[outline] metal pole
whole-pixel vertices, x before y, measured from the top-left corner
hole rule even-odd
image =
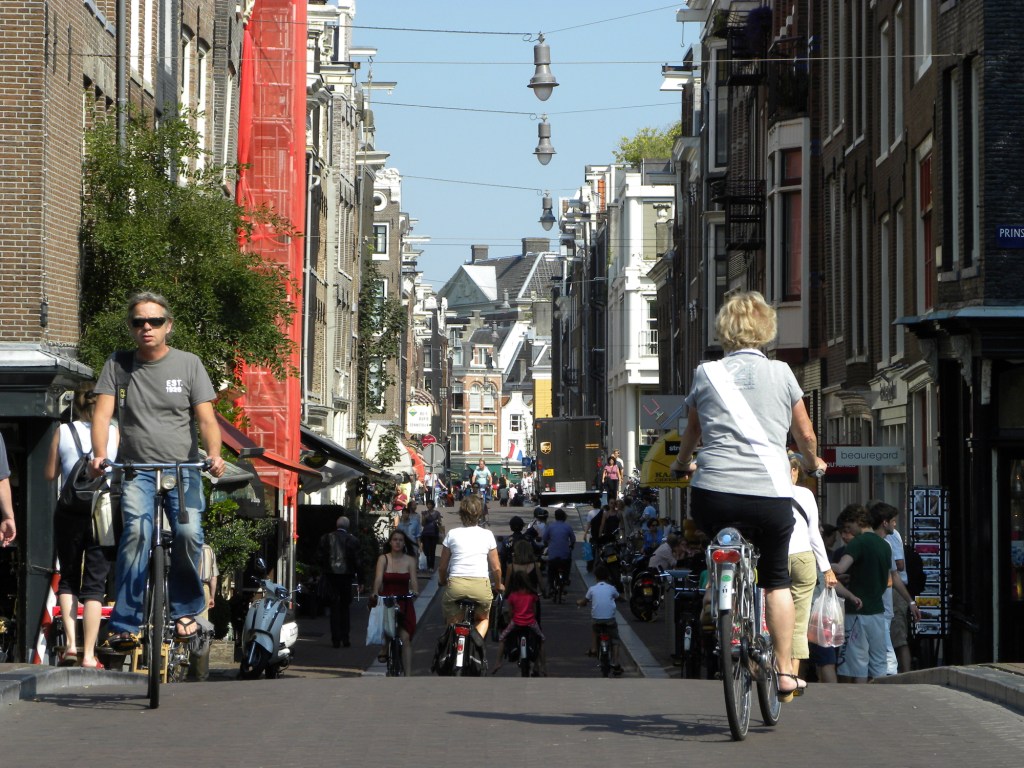
[[[118,146],[123,149],[126,145],[127,89],[127,58],[126,35],[126,0],[117,0],[115,13],[116,17],[116,125]]]

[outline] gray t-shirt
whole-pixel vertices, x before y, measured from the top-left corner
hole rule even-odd
[[[194,414],[194,407],[201,403],[212,401],[216,394],[200,359],[194,354],[171,348],[159,361],[147,362],[135,358],[125,404],[117,415],[121,433],[119,453],[122,460],[157,463],[199,460]],[[94,390],[99,394],[116,396],[116,378],[117,364],[112,356],[106,362]]]
[[[2,435],[0,435],[0,480],[10,477],[11,473],[5,446]]]
[[[685,401],[688,406],[697,409],[702,432],[702,445],[696,458],[697,470],[692,479],[692,486],[707,490],[768,497],[775,497],[779,495],[760,458],[744,437],[734,416],[727,409],[706,374],[702,363],[696,370],[692,389]],[[787,437],[792,421],[792,408],[804,395],[787,363],[768,359],[757,350],[741,350],[726,356],[722,361],[741,395],[746,399],[769,439],[785,460]]]

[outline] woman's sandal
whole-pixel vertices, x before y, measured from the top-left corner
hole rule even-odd
[[[83,661],[81,667],[85,669],[92,669],[101,670],[105,669],[104,665],[97,659],[93,659],[93,664],[87,664]]]
[[[66,667],[75,666],[78,662],[78,654],[76,649],[70,649],[64,651],[58,666]]]
[[[780,687],[778,690],[778,697],[781,702],[788,703],[792,701],[794,697],[803,695],[807,687],[807,683],[796,675],[788,673],[778,673],[778,678],[790,678],[796,682],[796,687],[788,691],[782,691]]]

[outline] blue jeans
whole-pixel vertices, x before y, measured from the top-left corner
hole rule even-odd
[[[125,479],[122,484],[122,514],[124,526],[118,549],[115,583],[116,602],[108,625],[112,632],[138,632],[142,622],[154,528],[155,472],[140,472],[131,480]],[[182,470],[182,482],[189,522],[184,525],[178,524],[179,494],[176,488],[164,496],[164,508],[172,533],[171,562],[168,580],[168,608],[173,619],[199,614],[207,605],[198,569],[204,539],[201,523],[204,501],[203,485],[198,469]]]

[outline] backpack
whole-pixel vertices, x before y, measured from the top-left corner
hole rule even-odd
[[[905,548],[904,555],[904,559],[907,576],[907,587],[912,597],[917,597],[924,591],[926,584],[926,578],[923,561],[920,554],[916,550],[911,542]]]
[[[332,573],[341,575],[351,573],[351,565],[349,561],[347,534],[343,534],[340,530],[330,534],[330,566]]]
[[[65,479],[58,498],[58,508],[62,513],[78,517],[91,517],[94,492],[104,484],[104,477],[92,478],[89,473],[89,467],[92,457],[92,451],[85,452],[77,429],[72,422],[68,426],[79,456],[69,475]]]

